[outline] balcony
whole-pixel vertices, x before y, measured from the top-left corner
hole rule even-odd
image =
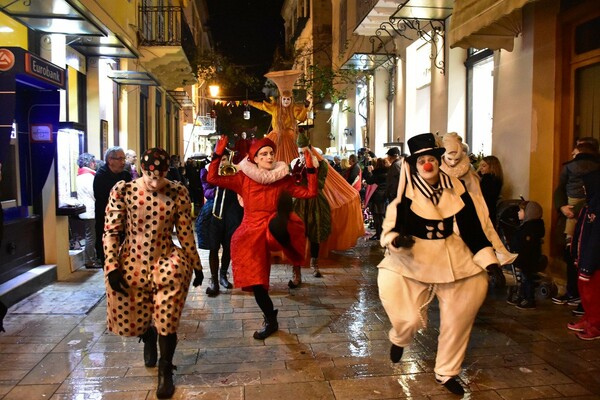
[[[140,25],[138,32],[138,42],[141,52],[141,60],[147,70],[159,80],[162,86],[169,90],[173,90],[177,88],[196,83],[193,67],[196,56],[196,45],[192,33],[183,13],[183,8],[178,6],[143,6],[138,8]]]

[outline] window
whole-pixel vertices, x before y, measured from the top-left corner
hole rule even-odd
[[[475,154],[491,155],[492,150],[493,97],[494,82],[494,78],[493,74],[494,70],[493,51],[487,49],[483,50],[479,50],[469,49],[469,57],[466,62],[467,70],[467,131],[465,141],[469,144],[471,152]]]

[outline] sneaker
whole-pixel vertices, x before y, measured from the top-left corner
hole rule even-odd
[[[600,339],[600,329],[596,328],[592,326],[589,326],[582,332],[577,333],[577,337],[580,339],[588,341]]]
[[[572,314],[575,316],[583,316],[585,313],[582,305],[580,304],[579,304],[576,309],[572,310]]]
[[[506,299],[507,304],[515,306],[519,305],[524,299],[517,294],[518,293],[513,293]]]
[[[573,299],[575,299],[575,296],[571,296],[567,294],[562,294],[564,295],[552,297],[552,299],[551,299],[553,303],[561,305],[566,304]]]
[[[516,304],[516,308],[524,310],[531,310],[536,309],[536,305],[535,301],[531,300],[526,300],[526,299],[522,301],[517,305]]]
[[[579,321],[575,322],[569,322],[566,327],[570,330],[578,332],[584,332],[587,326],[587,321],[584,319],[580,319]]]
[[[580,297],[573,297],[569,300],[568,300],[566,304],[570,306],[578,306],[581,302],[581,301]]]

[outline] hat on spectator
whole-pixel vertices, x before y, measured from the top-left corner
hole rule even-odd
[[[399,156],[400,154],[399,148],[397,147],[391,147],[386,153],[386,155],[393,156]]]

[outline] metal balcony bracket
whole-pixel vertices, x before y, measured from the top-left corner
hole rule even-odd
[[[441,74],[445,74],[445,20],[434,18],[415,18],[403,16],[402,11],[410,0],[400,3],[395,12],[389,17],[388,21],[382,22],[374,34],[368,38],[372,46],[372,52],[381,52],[382,50],[387,54],[393,55],[394,51],[387,50],[389,43],[393,43],[395,37],[402,37],[412,41],[420,39],[431,44],[432,52],[430,56],[433,62],[434,67],[438,69]]]

